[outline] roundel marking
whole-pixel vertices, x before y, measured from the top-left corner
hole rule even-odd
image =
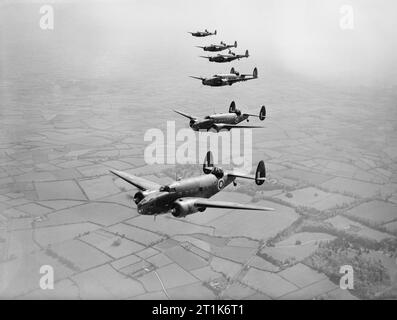
[[[218,182],[218,188],[219,190],[223,188],[224,186],[224,180],[222,179],[221,178]]]

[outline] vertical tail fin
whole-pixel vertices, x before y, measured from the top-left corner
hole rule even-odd
[[[259,118],[262,122],[266,117],[266,109],[264,105],[263,105],[260,110],[259,114]]]
[[[266,170],[265,165],[263,160],[261,160],[258,164],[255,176],[255,181],[257,185],[261,185],[265,182],[266,178]]]
[[[258,77],[258,71],[256,67],[255,67],[253,71],[253,77],[256,78]]]
[[[231,74],[235,74],[236,73],[234,67],[232,67],[230,71]]]
[[[234,42],[234,47],[237,48],[237,41]]]
[[[204,160],[203,167],[203,171],[206,175],[207,174],[211,173],[211,169],[214,165],[213,160],[213,156],[211,151],[208,151]]]
[[[249,51],[247,50],[246,49],[245,56],[246,57],[248,58],[249,56]]]
[[[236,106],[235,101],[232,101],[229,108],[229,113],[234,113],[236,110]]]

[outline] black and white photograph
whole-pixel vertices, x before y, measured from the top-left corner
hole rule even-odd
[[[0,300],[133,300],[152,300],[149,315],[184,317],[193,314],[244,316],[249,300],[397,300],[397,1],[385,0],[0,0]],[[172,302],[184,300],[196,303],[194,310]]]

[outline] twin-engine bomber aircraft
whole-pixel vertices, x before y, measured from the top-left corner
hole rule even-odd
[[[234,68],[231,68],[231,70],[229,74],[216,74],[209,78],[198,77],[194,76],[189,76],[192,78],[201,80],[203,85],[219,87],[220,86],[232,85],[233,84],[241,81],[245,81],[254,79],[258,78],[258,72],[256,67],[255,67],[252,75],[250,74],[241,74],[238,72],[236,72]]]
[[[230,62],[235,60],[239,60],[242,58],[247,58],[249,57],[249,53],[248,50],[246,50],[244,55],[236,54],[233,52],[229,50],[228,54],[218,54],[215,56],[200,56],[200,57],[208,59],[211,62],[215,62],[219,63]]]
[[[202,49],[205,51],[216,52],[221,51],[232,48],[237,48],[237,41],[233,42],[235,43],[231,45],[228,45],[222,41],[221,41],[219,45],[217,44],[212,44],[208,46],[195,46]]]
[[[192,36],[197,37],[204,37],[214,35],[218,34],[217,33],[216,29],[213,33],[209,32],[206,28],[204,32],[199,31],[195,32],[187,32],[190,33]]]
[[[240,110],[236,109],[236,105],[234,101],[232,101],[229,108],[229,113],[225,113],[215,114],[207,116],[202,119],[187,114],[176,110],[173,111],[175,112],[189,119],[190,119],[189,125],[194,131],[205,130],[209,131],[212,130],[219,132],[222,130],[227,130],[229,131],[234,128],[263,128],[259,126],[236,125],[245,120],[249,121],[248,119],[250,116],[257,117],[262,121],[266,118],[266,110],[265,106],[262,106],[258,115],[246,113],[242,113]]]
[[[222,169],[214,166],[210,150],[206,156],[203,166],[204,175],[189,178],[173,182],[172,184],[162,186],[154,182],[123,172],[111,170],[112,173],[141,190],[134,194],[133,199],[137,206],[138,213],[142,215],[153,215],[164,214],[170,212],[175,217],[183,217],[198,212],[202,212],[209,208],[220,208],[250,210],[273,211],[274,209],[265,207],[221,201],[212,201],[208,199],[223,189],[231,183],[236,184],[235,179],[240,178],[255,180],[257,185],[262,185],[266,179],[266,171],[264,162],[260,161],[257,167],[255,177],[226,171]]]

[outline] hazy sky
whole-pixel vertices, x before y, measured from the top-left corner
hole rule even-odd
[[[135,61],[134,74],[148,70],[161,72],[186,66],[200,53],[194,46],[223,40],[228,42],[239,41],[238,53],[249,49],[256,64],[267,66],[259,70],[263,73],[268,69],[277,69],[317,80],[334,81],[367,85],[395,85],[397,81],[397,2],[393,0],[243,0],[151,0],[71,1],[2,1],[0,16],[1,37],[0,56],[3,75],[13,76],[23,64],[25,72],[38,72],[43,69],[71,72],[72,77],[101,77],[122,75],[127,72],[125,67],[126,59]],[[52,3],[55,11],[55,30],[51,32],[42,31],[38,26],[40,3]],[[344,30],[340,28],[341,10],[342,5],[352,5],[354,16],[354,30]],[[218,36],[204,39],[192,39],[186,32],[205,28],[218,30]],[[207,64],[204,69],[200,66],[189,68],[188,72],[206,71]],[[156,62],[165,58],[170,62],[167,66]],[[249,63],[245,61],[240,64],[250,69],[254,60]],[[222,71],[230,66],[216,66],[217,70]],[[151,65],[144,66],[146,59]]]

